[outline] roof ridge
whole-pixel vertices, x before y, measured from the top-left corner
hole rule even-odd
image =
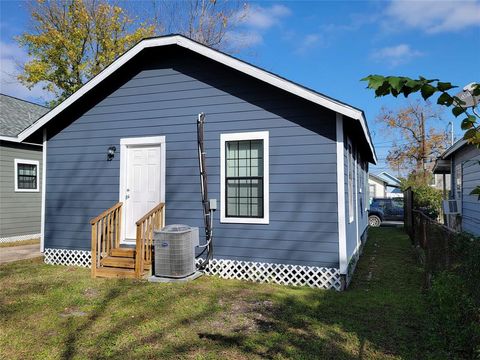
[[[3,93],[0,93],[1,96],[5,96],[8,97],[24,102],[41,107],[47,109],[49,109],[49,107],[32,102],[33,101],[26,100],[19,98],[18,97]]]

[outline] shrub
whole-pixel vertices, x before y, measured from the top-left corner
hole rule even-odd
[[[440,213],[442,200],[442,192],[439,190],[427,185],[422,185],[412,189],[414,193],[414,207],[420,210],[433,219],[436,219]]]
[[[430,306],[431,328],[431,340],[434,347],[442,352],[444,357],[450,359],[480,359],[480,290],[478,284],[480,277],[480,238],[475,238],[466,234],[461,234],[454,239],[454,264],[451,270],[444,271],[435,275],[427,296]]]
[[[479,345],[480,337],[480,325],[478,322],[478,309],[465,286],[465,281],[459,275],[445,271],[437,275],[434,279],[428,294],[428,299],[430,307],[431,327],[431,343],[437,350],[441,350],[446,358],[451,359],[473,359],[476,352],[480,351]]]

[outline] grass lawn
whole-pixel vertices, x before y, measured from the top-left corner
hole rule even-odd
[[[3,243],[0,243],[0,248],[8,247],[12,247],[25,245],[29,245],[40,244],[40,239],[35,239],[25,240],[19,241]]]
[[[153,284],[143,281],[99,279],[91,279],[89,269],[45,265],[39,260],[26,261],[0,266],[0,358],[11,359],[39,358],[44,359],[131,359],[135,358],[240,359],[270,358],[275,359],[420,359],[428,357],[424,341],[425,305],[421,290],[422,276],[407,238],[399,228],[371,229],[370,237],[356,271],[351,287],[345,293],[306,288],[297,288],[204,277],[186,284]]]

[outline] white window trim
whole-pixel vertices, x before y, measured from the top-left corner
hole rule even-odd
[[[220,222],[223,223],[259,224],[269,224],[269,131],[261,131],[259,132],[250,132],[221,134],[220,137],[220,152],[221,156],[220,159],[221,165],[220,178],[221,189],[220,187],[221,198],[220,207],[221,213]],[[242,141],[244,140],[263,140],[264,154],[264,175],[263,179],[264,209],[264,217],[262,218],[226,217],[226,209],[225,204],[226,200],[225,191],[226,186],[225,181],[225,143],[228,141]]]
[[[19,159],[14,159],[14,180],[15,192],[39,192],[40,187],[39,186],[40,182],[40,178],[39,173],[40,172],[39,161],[35,160]],[[37,173],[36,175],[37,179],[36,184],[36,188],[34,189],[19,189],[18,186],[18,164],[23,164],[36,165],[37,169]]]
[[[348,207],[349,223],[353,222],[355,218],[354,214],[355,204],[354,198],[355,186],[355,172],[352,173],[352,189],[350,186],[350,176],[351,166],[354,165],[353,152],[353,147],[351,139],[347,137],[347,187],[348,203]],[[352,201],[350,204],[350,197]]]

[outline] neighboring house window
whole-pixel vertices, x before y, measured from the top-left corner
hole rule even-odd
[[[14,184],[15,182],[15,192],[39,192],[39,178],[38,174],[39,168],[39,162],[34,160],[15,159],[14,163],[15,167],[14,171],[15,177]]]
[[[268,132],[249,132],[251,133],[221,134],[221,221],[235,223],[252,223],[267,224],[269,220],[268,167],[269,169]]]
[[[375,197],[375,185],[371,184],[369,186],[369,195],[370,199],[376,198]]]
[[[353,149],[351,140],[347,138],[348,154],[348,198],[349,218],[349,222],[354,222],[354,166]]]
[[[455,183],[456,187],[455,190],[456,191],[455,198],[458,200],[462,200],[462,165],[460,164],[455,167]]]

